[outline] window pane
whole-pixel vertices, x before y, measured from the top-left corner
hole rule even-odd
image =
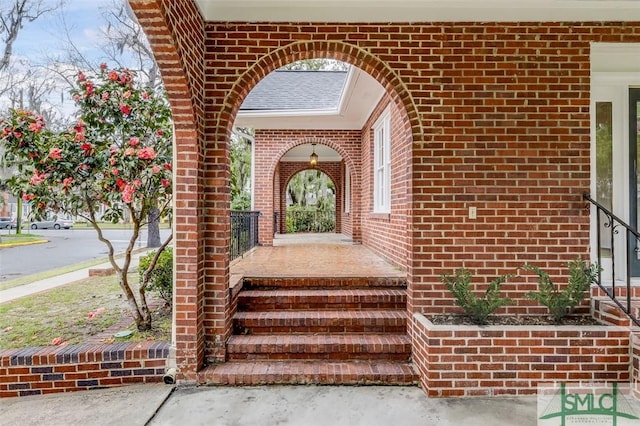
[[[612,102],[596,102],[596,189],[595,200],[610,210],[612,210],[612,189],[613,175],[612,152]],[[611,257],[611,235],[610,228],[605,227],[606,221],[604,217],[600,217],[600,224],[601,248],[601,255],[605,257]]]

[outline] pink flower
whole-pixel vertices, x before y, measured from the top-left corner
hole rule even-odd
[[[12,129],[8,127],[5,127],[3,130],[2,137],[4,137],[11,133],[12,131]]]
[[[49,151],[48,157],[54,160],[61,159],[62,157],[62,153],[61,149],[57,148],[53,147],[55,148],[51,148],[50,153]]]
[[[129,140],[129,145],[134,147],[139,145],[140,141],[139,142],[139,138],[135,137],[131,137]]]
[[[101,100],[107,101],[110,97],[110,96],[109,92],[103,92],[101,98],[103,99]]]
[[[125,183],[122,179],[117,179],[116,184],[116,185],[120,191],[124,191],[123,190],[126,185],[126,181]]]
[[[142,182],[138,179],[137,179],[132,182],[132,184],[136,187],[134,188],[139,188],[142,184]]]
[[[79,94],[75,94],[73,97],[73,100],[76,102],[78,102],[81,98]]]
[[[85,81],[87,79],[82,71],[79,71],[77,77],[78,81],[81,82]]]
[[[30,184],[35,186],[41,183],[45,180],[46,175],[43,171],[42,173],[38,172],[38,170],[34,170],[32,177],[30,179]]]
[[[156,174],[161,171],[161,167],[157,165],[153,165],[152,170],[153,174]]]
[[[130,203],[133,201],[133,197],[135,193],[136,189],[134,185],[130,184],[126,184],[123,189],[122,192],[122,201],[125,203]]]
[[[163,167],[164,167],[165,170],[171,171],[172,169],[172,165],[169,163],[165,163]]]
[[[127,91],[123,93],[122,97],[125,99],[129,99],[131,96],[131,92],[132,91],[128,90]]]
[[[22,137],[22,133],[20,132],[14,131],[13,134],[16,138],[20,138]]]
[[[131,147],[129,147],[125,149],[124,154],[126,156],[131,156],[135,155],[135,149]]]
[[[113,70],[108,72],[107,78],[111,81],[117,81],[119,78],[119,76],[117,72]]]
[[[110,157],[109,160],[110,165],[115,165],[117,161],[115,157]]]
[[[124,105],[120,106],[120,111],[125,115],[129,115],[131,112],[131,107],[127,105]]]
[[[75,135],[74,140],[77,142],[81,142],[85,140],[85,136],[84,133],[80,132],[77,132]]]
[[[164,188],[165,187],[169,186],[170,183],[168,179],[163,179],[161,180],[161,184]]]
[[[81,145],[81,149],[85,152],[85,155],[88,155],[89,151],[93,148],[91,143],[84,143]]]
[[[107,68],[107,64],[105,63],[101,63],[100,65],[100,69],[102,70],[106,70]]]
[[[38,121],[36,121],[29,124],[29,130],[33,132],[37,132],[41,131],[43,127],[44,127],[42,122]]]
[[[35,195],[33,194],[23,194],[22,199],[27,202],[33,200],[35,197]]]
[[[156,132],[157,135],[159,136],[163,136],[164,133],[162,129],[158,129]]]
[[[154,147],[148,147],[141,149],[138,153],[138,158],[145,160],[153,160],[156,156],[156,154],[153,148]]]
[[[69,187],[73,181],[74,180],[73,177],[68,177],[63,180],[63,188],[65,188],[65,189]]]
[[[92,83],[91,82],[87,82],[85,89],[86,91],[86,97],[89,97],[93,93],[94,87]]]
[[[148,100],[150,97],[150,96],[147,92],[143,92],[142,95],[141,95],[144,100]]]
[[[119,172],[120,171],[116,168],[112,168],[111,173],[113,174],[111,175],[118,176]]]

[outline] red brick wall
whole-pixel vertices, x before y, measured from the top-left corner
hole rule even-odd
[[[409,229],[408,215],[410,207],[410,192],[411,188],[410,173],[411,149],[412,137],[409,128],[405,127],[405,116],[404,111],[390,101],[388,94],[377,105],[362,131],[362,190],[359,194],[363,208],[362,223],[363,243],[374,250],[393,263],[406,270],[410,259]],[[391,146],[391,197],[390,214],[373,213],[374,207],[373,195],[374,191],[374,155],[373,126],[388,106],[390,110]]]
[[[338,59],[365,69],[386,88],[393,102],[407,111],[403,123],[412,130],[411,163],[406,165],[410,178],[408,247],[409,311],[436,313],[451,309],[453,302],[438,278],[440,274],[465,265],[482,277],[494,277],[528,261],[547,269],[554,279],[564,272],[564,264],[575,257],[588,255],[589,220],[580,194],[589,188],[589,153],[590,42],[640,42],[640,23],[403,23],[397,24],[269,23],[207,23],[203,25],[192,2],[130,0],[160,60],[163,76],[169,83],[172,105],[178,112],[176,200],[179,331],[176,344],[185,369],[198,369],[206,343],[206,355],[220,358],[229,328],[229,304],[223,291],[228,282],[228,141],[234,117],[247,94],[264,75],[294,60],[322,57]],[[506,288],[519,302],[507,310],[518,312],[527,286],[514,284]],[[478,219],[468,219],[468,207],[477,207]]]
[[[135,342],[109,345],[86,345],[39,347],[6,350],[0,350],[0,397],[9,397],[35,395],[119,386],[127,384],[141,383],[162,382],[170,346],[164,342]]]
[[[601,326],[582,327],[562,326],[551,327],[547,326],[493,326],[487,327],[434,325],[421,315],[417,313],[412,320],[413,350],[413,359],[419,370],[423,387],[430,397],[513,395],[535,394],[538,383],[561,382],[630,382],[630,334],[628,328]]]
[[[278,224],[280,228],[277,232],[286,233],[286,207],[287,209],[286,191],[290,180],[299,172],[310,169],[308,163],[294,162],[281,162],[279,165],[279,191],[277,193],[279,216]],[[316,169],[327,175],[332,181],[336,190],[335,195],[335,216],[336,232],[340,234],[342,227],[342,209],[343,171],[342,163],[338,162],[324,162],[320,159]]]

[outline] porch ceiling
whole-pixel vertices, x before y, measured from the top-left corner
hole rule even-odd
[[[635,21],[640,20],[640,1],[636,0],[431,0],[318,0],[314,1],[302,0],[195,0],[206,21],[292,22],[427,22],[444,21],[449,22],[462,21],[473,22],[496,21]]]
[[[336,92],[336,99],[332,103],[337,106],[332,108],[310,109],[277,109],[247,110],[242,106],[236,117],[235,125],[241,127],[250,127],[262,129],[323,129],[346,130],[360,130],[381,98],[384,94],[384,88],[372,77],[367,73],[351,65],[343,89]],[[281,89],[272,89],[273,96],[291,97],[295,95],[295,91],[280,82]]]

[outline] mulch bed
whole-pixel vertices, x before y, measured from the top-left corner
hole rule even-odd
[[[561,323],[555,323],[550,316],[490,316],[486,325],[562,325],[595,326],[605,326],[591,317],[582,315],[578,316],[571,316],[565,317]],[[459,315],[437,315],[429,318],[432,323],[436,325],[477,325],[470,320],[467,316]]]

